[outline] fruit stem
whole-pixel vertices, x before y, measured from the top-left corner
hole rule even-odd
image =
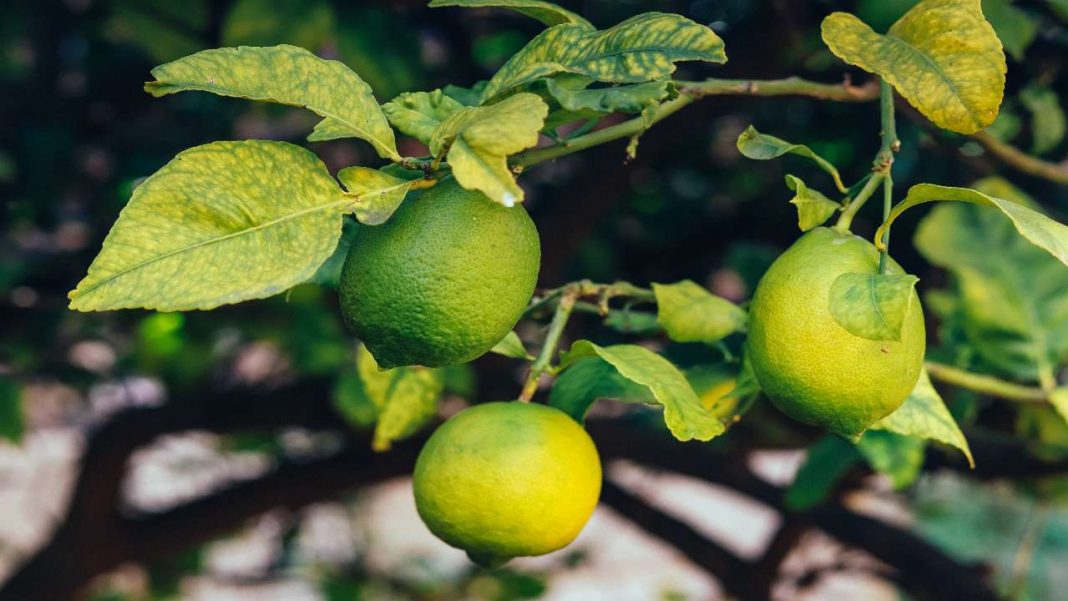
[[[956,367],[934,362],[926,362],[925,366],[931,378],[949,384],[972,391],[1013,401],[1028,403],[1038,403],[1048,401],[1048,393],[1038,388],[1020,385],[990,376],[972,373]]]

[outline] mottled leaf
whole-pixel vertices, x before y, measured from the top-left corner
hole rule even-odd
[[[656,402],[664,407],[664,420],[669,430],[680,441],[696,440],[707,441],[724,432],[725,426],[702,406],[700,400],[682,373],[666,359],[644,347],[624,344],[602,347],[586,340],[576,341],[564,361],[565,368],[582,359],[597,356],[613,366],[621,376],[649,389]]]
[[[484,7],[497,7],[509,9],[535,19],[549,26],[564,24],[572,24],[586,27],[592,29],[592,25],[584,18],[553,3],[542,0],[432,0],[429,6],[433,8],[440,7],[467,7],[471,8]]]
[[[351,207],[357,219],[362,223],[369,225],[377,225],[387,221],[404,199],[407,193],[414,187],[425,187],[426,180],[413,180],[397,177],[383,171],[364,167],[355,166],[341,169],[336,176],[351,195],[355,196]]]
[[[396,149],[394,135],[369,86],[356,74],[340,62],[322,59],[301,48],[285,45],[269,47],[243,47],[206,50],[155,68],[151,73],[156,81],[145,83],[145,90],[157,97],[184,91],[205,91],[224,96],[246,98],[304,107],[324,118],[315,128],[308,140],[318,141],[347,137],[364,139],[372,144],[381,157],[395,159],[401,158]]]
[[[798,213],[798,226],[803,231],[807,231],[821,225],[842,207],[839,203],[828,198],[819,191],[807,187],[801,179],[789,174],[785,176],[787,186],[797,194],[789,202],[795,205]]]
[[[795,511],[803,511],[818,505],[828,498],[841,478],[862,459],[855,446],[840,437],[828,435],[821,439],[809,447],[805,458],[793,482],[787,490],[784,497],[785,506]]]
[[[567,413],[582,424],[591,406],[599,399],[608,399],[628,403],[641,403],[652,404],[657,402],[648,387],[623,377],[613,365],[598,357],[591,357],[579,361],[567,368],[554,382],[549,397],[548,404]]]
[[[419,140],[425,144],[429,143],[434,132],[445,118],[465,105],[444,94],[440,89],[429,92],[405,92],[381,107],[391,124],[398,130]]]
[[[342,213],[351,207],[352,199],[345,197],[320,160],[307,150],[282,142],[248,141],[240,142],[217,142],[186,150],[138,186],[109,233],[85,277],[69,295],[72,309],[83,311],[135,308],[175,311],[212,308],[225,304],[274,295],[310,278],[335,249],[342,227]]]
[[[526,360],[533,358],[526,349],[522,341],[514,331],[510,331],[506,336],[493,347],[489,351],[507,357]]]
[[[370,353],[361,344],[357,353],[357,372],[367,397],[377,409],[376,422],[372,445],[375,450],[382,451],[389,449],[393,441],[402,439],[417,431],[435,415],[438,401],[443,390],[444,380],[441,370],[418,366],[410,366],[381,370]]]
[[[1061,107],[1057,93],[1050,88],[1033,86],[1029,86],[1020,92],[1020,101],[1031,114],[1032,118],[1031,126],[1032,140],[1031,152],[1035,154],[1044,154],[1056,148],[1064,138],[1068,126],[1064,112]]]
[[[578,113],[588,112],[593,114],[624,113],[638,113],[672,96],[675,87],[668,81],[660,81],[587,89],[591,79],[578,76],[570,76],[565,79],[558,77],[545,79],[546,90],[565,110]]]
[[[965,134],[975,133],[994,121],[1003,97],[1006,67],[1002,46],[993,28],[984,18],[980,8],[980,0],[923,0],[890,27],[886,35],[878,34],[856,17],[848,13],[836,12],[823,19],[822,37],[833,53],[845,61],[883,78],[924,115],[939,127]]]
[[[747,314],[734,303],[712,294],[691,280],[684,280],[673,284],[652,284],[658,308],[658,322],[671,339],[680,342],[693,342],[714,343],[733,333],[745,331]]]
[[[916,276],[905,274],[877,274],[845,273],[836,278],[829,291],[829,309],[836,322],[853,335],[872,340],[900,340],[902,326],[911,308],[915,284],[919,281]]]
[[[891,432],[868,430],[855,445],[860,453],[874,470],[889,477],[894,489],[900,490],[913,483],[919,475],[923,464],[926,444],[923,439],[900,435]]]
[[[536,37],[499,69],[483,92],[483,99],[487,100],[522,85],[556,73],[571,73],[586,76],[598,81],[622,83],[635,83],[665,78],[675,71],[675,62],[693,60],[721,63],[726,61],[722,40],[710,29],[678,15],[651,12],[635,16],[607,30],[597,31],[583,25],[565,24],[551,27]]]
[[[933,440],[956,447],[964,453],[970,465],[974,466],[974,461],[968,444],[961,430],[953,418],[941,397],[932,385],[926,368],[922,372],[913,390],[902,405],[891,414],[872,424],[869,429],[890,431],[901,435]]]
[[[758,160],[768,160],[780,157],[788,153],[804,157],[810,159],[822,170],[831,175],[838,190],[844,193],[847,189],[842,181],[839,173],[835,166],[804,145],[790,143],[777,137],[760,133],[751,124],[739,137],[736,143],[737,147],[742,155],[748,158]]]

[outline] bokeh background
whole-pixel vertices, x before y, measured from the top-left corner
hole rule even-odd
[[[969,393],[942,391],[975,447],[980,468],[970,472],[952,452],[930,447],[922,475],[899,491],[893,479],[852,464],[831,493],[834,506],[817,515],[790,515],[775,504],[819,434],[758,403],[729,435],[706,448],[669,442],[646,410],[599,406],[600,434],[618,456],[656,454],[654,466],[620,460],[609,463],[615,490],[575,546],[492,573],[471,567],[460,553],[434,540],[417,519],[405,471],[417,446],[372,454],[365,433],[342,420],[332,405],[352,380],[354,341],[342,330],[333,290],[306,284],[276,298],[185,315],[131,311],[79,315],[66,309],[66,294],[81,278],[134,186],[183,149],[215,140],[257,138],[286,140],[311,147],[331,169],[382,162],[361,141],[302,142],[316,118],[297,109],[192,93],[154,99],[140,89],[153,66],[212,46],[293,44],[348,63],[384,102],[399,93],[483,80],[541,29],[537,22],[500,10],[426,9],[422,1],[207,0],[17,0],[0,3],[0,435],[0,584],[0,599],[158,600],[303,599],[670,600],[727,598],[892,599],[929,594],[943,560],[1012,599],[1063,599],[1068,586],[1068,519],[1063,506],[1068,428],[1048,407],[1018,407]],[[543,241],[542,287],[577,279],[672,282],[687,277],[742,303],[770,261],[799,234],[784,174],[826,184],[821,173],[799,159],[757,163],[740,157],[734,142],[746,126],[809,145],[854,179],[865,173],[878,146],[877,106],[793,98],[716,97],[697,103],[643,135],[636,160],[624,161],[623,141],[535,168],[521,180]],[[713,27],[725,39],[729,62],[722,67],[683,64],[681,79],[803,76],[826,82],[867,79],[835,59],[818,39],[818,22],[832,10],[851,10],[882,31],[913,2],[898,0],[728,0],[648,1],[561,1],[602,28],[648,9],[676,12]],[[1006,103],[992,134],[1052,163],[1063,160],[1068,8],[1063,0],[983,1],[1011,50]],[[903,146],[894,170],[899,191],[920,180],[963,186],[988,176],[1006,178],[1063,222],[1068,214],[1068,187],[1014,172],[969,138],[934,131],[904,105],[898,123]],[[968,326],[952,276],[907,243],[925,212],[917,209],[895,225],[894,257],[924,282],[933,354],[1026,383],[1029,375],[992,360],[1020,335]],[[516,361],[491,355],[447,373],[443,417],[470,403],[514,397],[523,373]],[[1062,360],[1068,345],[1067,277],[1061,293],[1043,299],[1032,327],[1058,338],[1051,346]],[[997,224],[977,218],[970,231],[970,251],[1017,257]],[[1065,277],[991,258],[1003,297],[1028,288],[1028,277]],[[568,335],[606,341],[643,339],[580,315]],[[705,362],[713,351],[682,344],[666,350],[683,367]],[[857,218],[855,231],[870,236],[879,214],[873,205]],[[905,535],[903,547],[852,542]],[[858,515],[889,527],[870,531],[849,520]],[[417,143],[406,141],[402,154],[421,154]]]

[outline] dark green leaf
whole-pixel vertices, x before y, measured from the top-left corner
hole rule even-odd
[[[838,436],[828,435],[809,447],[806,457],[797,474],[794,481],[787,490],[784,500],[787,507],[796,511],[802,511],[822,503],[833,491],[839,480],[855,465],[860,461],[861,457],[855,446]]]
[[[581,423],[594,402],[599,399],[607,399],[630,403],[656,403],[656,399],[647,387],[623,377],[615,367],[598,357],[591,357],[577,362],[564,371],[555,381],[551,390],[548,404],[567,413]]]
[[[923,465],[925,445],[923,439],[895,434],[890,432],[868,430],[858,442],[856,447],[873,469],[888,476],[894,488],[899,490],[913,483],[918,476]]]

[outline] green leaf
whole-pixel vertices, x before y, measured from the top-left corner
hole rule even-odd
[[[432,0],[429,4],[430,8],[445,7],[495,7],[506,8],[538,20],[548,26],[567,24],[580,25],[591,29],[594,27],[586,19],[575,13],[549,2],[541,0]]]
[[[493,347],[490,352],[517,359],[528,360],[534,359],[526,349],[522,341],[514,331],[510,331],[506,336]]]
[[[342,269],[358,229],[357,222],[353,219],[344,218],[343,223],[342,233],[334,250],[328,258],[319,267],[316,271],[305,283],[313,284],[337,290]]]
[[[310,278],[334,251],[342,230],[342,213],[352,205],[352,199],[345,197],[316,155],[288,143],[264,141],[237,142],[217,142],[186,150],[138,186],[113,226],[85,277],[69,295],[71,309],[82,311],[139,308],[173,311],[214,308],[220,305],[274,295]]]
[[[871,340],[899,340],[903,323],[911,308],[917,277],[909,274],[873,274],[847,273],[838,276],[832,284],[829,293],[829,309],[836,322],[852,334]]]
[[[1061,387],[1053,390],[1050,394],[1049,398],[1050,402],[1058,414],[1068,423],[1068,387]]]
[[[649,312],[625,309],[621,310],[610,310],[604,321],[604,325],[620,333],[639,335],[654,335],[661,331],[661,327],[659,323],[657,314]]]
[[[675,72],[675,62],[693,60],[721,63],[726,61],[722,40],[710,29],[678,15],[652,12],[635,16],[607,30],[597,31],[583,25],[565,24],[551,27],[536,37],[506,63],[493,77],[483,92],[483,100],[491,99],[514,88],[557,73],[572,73],[605,82],[635,83],[664,78]]]
[[[613,365],[598,357],[592,357],[578,361],[563,372],[554,382],[549,397],[548,404],[567,413],[581,424],[592,405],[597,399],[609,399],[621,402],[652,404],[657,402],[649,388],[623,377]]]
[[[876,231],[875,240],[882,240],[886,230],[903,211],[920,204],[936,201],[958,201],[996,208],[1009,218],[1019,233],[1034,245],[1048,252],[1064,264],[1068,266],[1068,226],[1057,222],[1037,211],[1016,202],[991,196],[973,189],[944,186],[932,184],[917,184],[908,191],[906,198],[894,207],[885,223]]]
[[[443,390],[444,380],[441,370],[418,366],[410,366],[381,370],[371,355],[362,344],[357,351],[357,372],[367,397],[377,409],[377,417],[372,446],[377,451],[388,450],[393,442],[404,438],[416,432],[435,415],[438,401]]]
[[[558,77],[545,79],[546,90],[565,110],[578,113],[606,114],[619,112],[626,113],[639,113],[650,107],[654,107],[662,101],[672,96],[675,91],[673,84],[669,81],[660,81],[587,89],[592,80],[579,76]]]
[[[1063,292],[1068,289],[1068,271],[1061,262],[1019,236],[1012,224],[997,212],[971,205],[951,203],[937,206],[920,222],[914,241],[917,248],[931,263],[947,269],[953,274],[960,313],[960,328],[969,348],[988,366],[1017,380],[1028,381],[1040,380],[1068,359],[1068,300]],[[991,197],[1002,198],[1024,208],[1034,203],[1002,178],[988,178],[974,183],[975,188]],[[980,245],[985,252],[975,252]]]
[[[790,143],[777,137],[760,133],[751,124],[739,137],[736,143],[738,149],[743,156],[756,160],[767,160],[774,159],[789,153],[810,159],[822,170],[831,175],[838,190],[844,193],[848,190],[842,181],[839,173],[835,166],[804,145]]]
[[[707,441],[724,432],[725,426],[702,406],[699,399],[681,371],[665,358],[643,347],[625,344],[602,347],[586,340],[579,340],[574,343],[563,364],[565,368],[582,358],[597,356],[610,364],[625,378],[649,389],[656,402],[664,407],[664,420],[669,430],[680,441],[696,440]]]
[[[787,186],[797,194],[789,202],[797,207],[799,228],[803,231],[807,231],[821,225],[842,207],[839,203],[828,198],[820,192],[807,187],[801,179],[789,174],[785,176]]]
[[[1049,88],[1043,87],[1029,86],[1020,92],[1020,101],[1032,115],[1031,131],[1033,140],[1031,150],[1032,154],[1044,154],[1056,148],[1064,138],[1068,125],[1056,92]]]
[[[920,474],[924,459],[925,444],[922,439],[905,436],[885,431],[872,431],[868,430],[857,443],[857,449],[873,469],[888,476],[894,489],[900,490],[913,483]]]
[[[861,457],[856,447],[840,437],[828,435],[821,439],[808,448],[805,458],[793,482],[785,493],[784,500],[786,506],[795,511],[807,510],[823,502],[833,491],[839,480],[855,465],[860,461]]]
[[[440,89],[429,92],[410,92],[404,93],[383,105],[382,109],[390,123],[398,130],[417,139],[425,144],[429,144],[432,135],[446,117],[465,105],[446,95]]]
[[[932,385],[926,368],[921,373],[916,385],[901,407],[872,425],[870,429],[890,431],[901,435],[933,440],[956,447],[964,453],[970,465],[974,466],[974,461],[967,441],[939,394]]]
[[[17,444],[21,442],[25,428],[20,388],[14,381],[0,373],[0,439],[6,439]]]
[[[524,194],[507,165],[507,156],[536,145],[548,108],[544,101],[535,94],[519,93],[493,105],[476,107],[465,107],[452,112],[433,133],[429,145],[434,157],[440,157],[445,152],[454,177],[466,189],[480,191],[493,200],[509,207],[523,200]]]
[[[685,280],[672,284],[652,284],[658,308],[657,320],[671,339],[680,342],[701,342],[710,344],[718,341],[733,333],[745,330],[747,316],[745,312],[733,303],[710,293],[691,280]]]
[[[1018,61],[1024,60],[1024,54],[1035,38],[1038,26],[1034,18],[1025,11],[1014,6],[1012,0],[982,0],[982,11],[984,15],[991,24],[1006,50]]]
[[[832,52],[846,62],[878,75],[893,86],[918,110],[939,127],[965,134],[971,134],[991,124],[996,117],[1004,92],[1006,65],[1001,43],[992,27],[984,18],[980,8],[980,0],[923,0],[892,25],[886,35],[880,35],[853,15],[840,12],[831,13],[822,23],[822,37]]]
[[[222,44],[226,46],[262,46],[283,43],[305,48],[318,48],[324,45],[334,32],[335,16],[330,2],[322,0],[240,0],[230,9],[222,28]]]
[[[307,108],[323,118],[308,139],[318,141],[349,137],[364,139],[372,144],[381,157],[393,159],[401,158],[396,149],[394,135],[370,88],[361,78],[340,62],[324,60],[301,48],[285,45],[269,47],[243,47],[206,50],[155,68],[151,73],[156,81],[145,83],[145,90],[156,97],[179,92],[197,90],[227,96],[274,102]]]
[[[401,178],[379,170],[357,166],[341,169],[336,176],[345,187],[349,194],[354,196],[352,209],[357,219],[362,223],[369,225],[378,225],[387,221],[399,206],[412,186],[425,187],[424,180],[413,180]]]

